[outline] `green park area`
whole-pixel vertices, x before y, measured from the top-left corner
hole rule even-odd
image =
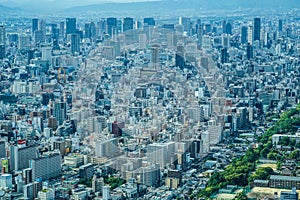
[[[199,192],[198,197],[208,199],[214,195],[215,196],[220,189],[224,188],[228,185],[235,185],[239,187],[245,187],[250,185],[255,180],[268,180],[270,176],[276,172],[273,171],[279,167],[286,158],[300,159],[300,152],[297,144],[295,149],[289,154],[280,151],[273,148],[272,137],[275,134],[295,134],[300,124],[300,104],[296,107],[286,111],[280,115],[280,119],[276,121],[272,127],[271,127],[261,135],[256,137],[258,145],[258,148],[249,148],[244,156],[236,159],[224,169],[224,171],[213,173],[209,179],[206,188]],[[259,163],[259,159],[266,159],[275,160],[277,164],[263,164]],[[240,192],[234,199],[247,199],[245,192]],[[293,145],[294,142],[283,138],[282,145]]]

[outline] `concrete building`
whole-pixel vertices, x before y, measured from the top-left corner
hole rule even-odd
[[[34,180],[39,177],[43,179],[41,180],[48,180],[52,178],[55,178],[61,175],[62,172],[61,167],[62,162],[61,155],[58,153],[53,153],[39,158],[37,158],[30,160],[30,166],[32,169],[32,176]]]

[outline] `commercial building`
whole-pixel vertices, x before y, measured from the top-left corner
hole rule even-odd
[[[58,153],[53,153],[42,157],[30,160],[30,166],[32,169],[32,176],[34,180],[39,177],[43,179],[41,180],[48,180],[60,176],[62,172],[61,167],[62,162],[61,155]]]

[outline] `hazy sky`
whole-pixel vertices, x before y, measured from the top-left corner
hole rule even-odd
[[[122,3],[131,2],[138,2],[151,1],[149,0],[0,0],[0,4],[5,6],[22,8],[28,11],[34,11],[32,12],[39,11],[41,12],[46,11],[51,11],[53,12],[65,9],[70,7],[79,6],[85,5],[102,3],[113,2],[118,2]]]

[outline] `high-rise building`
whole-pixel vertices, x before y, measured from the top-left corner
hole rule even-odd
[[[77,27],[76,22],[76,18],[66,18],[66,35],[70,34],[74,34],[77,32],[76,25]]]
[[[225,28],[225,33],[228,34],[232,35],[232,26],[230,22],[227,22]]]
[[[71,34],[71,50],[72,54],[79,53],[80,53],[80,38],[79,34]]]
[[[92,189],[94,193],[98,192],[102,193],[102,188],[104,184],[104,181],[102,177],[101,178],[97,178],[96,174],[95,176],[94,174],[92,181]]]
[[[254,52],[253,47],[250,43],[248,43],[247,48],[246,54],[247,52],[246,56],[248,60],[252,59],[254,55],[254,54],[253,50]]]
[[[2,59],[6,57],[6,49],[4,44],[0,44],[0,59]]]
[[[35,18],[33,19],[32,20],[32,34],[34,34],[34,32],[38,30],[39,23],[39,19]]]
[[[110,193],[110,186],[103,186],[102,191],[102,199],[105,200],[111,200]]]
[[[52,57],[52,47],[51,47],[46,46],[41,48],[42,50],[42,60],[49,61],[49,63],[51,63]]]
[[[107,22],[106,26],[107,24],[106,29],[107,27],[106,32],[111,36],[113,36],[115,34],[117,26],[117,19],[112,17],[109,18],[108,17],[106,22]]]
[[[150,165],[145,167],[141,167],[138,171],[139,171],[139,178],[138,182],[145,185],[150,187],[154,186],[158,184],[160,180],[160,165],[158,164],[152,164]]]
[[[91,28],[90,23],[85,23],[85,38],[91,38]]]
[[[221,52],[221,63],[224,63],[222,64],[227,63],[229,62],[229,56],[227,48],[226,47],[222,49]]]
[[[28,169],[24,169],[23,172],[23,179],[25,183],[25,184],[29,184],[29,183],[33,182],[32,171],[32,169],[30,168],[26,168]]]
[[[190,35],[191,23],[191,19],[187,17],[180,17],[179,20],[179,24],[183,26],[183,30],[186,32],[187,32],[188,35]]]
[[[259,18],[254,18],[254,28],[253,39],[254,41],[259,40],[260,42],[261,30],[261,19]]]
[[[145,34],[139,34],[139,48],[142,49],[146,49],[147,45],[147,35]]]
[[[60,35],[61,36],[63,37],[65,33],[65,23],[66,22],[62,21],[59,23]]]
[[[175,66],[180,68],[182,70],[185,66],[184,50],[184,48],[183,44],[178,44],[176,53],[175,58]]]
[[[5,145],[5,141],[0,141],[0,158],[5,158],[6,156],[6,150]]]
[[[241,31],[241,43],[243,44],[247,44],[248,40],[248,28],[246,26],[242,26]]]
[[[208,123],[209,142],[210,145],[214,145],[219,143],[222,139],[222,135],[223,129],[222,125],[217,123],[215,120],[210,120]]]
[[[40,30],[36,30],[34,33],[34,40],[35,44],[38,44],[46,42],[45,41],[44,36],[44,32]]]
[[[283,22],[280,18],[280,20],[278,20],[278,31],[281,32],[283,31]]]
[[[39,158],[37,158],[30,160],[30,166],[32,170],[32,176],[34,180],[39,177],[43,179],[41,180],[47,180],[53,178],[55,178],[61,175],[61,167],[62,159],[60,154],[58,153],[53,153]]]
[[[99,157],[111,157],[115,156],[118,150],[118,142],[115,137],[111,139],[103,141],[99,141],[96,143],[95,152],[96,156]]]
[[[154,18],[144,18],[144,25],[153,26],[155,26],[155,22]]]
[[[153,45],[151,49],[151,59],[152,69],[158,70],[160,66],[160,57],[159,52],[160,50],[158,45]]]
[[[123,19],[123,32],[127,32],[128,31],[133,30],[134,24],[133,18],[127,17]]]
[[[247,38],[248,44],[249,42],[252,46],[253,44],[253,26],[249,26],[248,29]]]
[[[175,153],[175,143],[173,142],[170,142],[166,143],[154,143],[147,146],[147,158],[148,162],[155,164],[159,164],[161,168],[165,167],[168,163],[169,165],[171,161],[171,156],[172,158],[174,151]]]
[[[90,163],[87,164],[79,167],[79,178],[86,181],[91,179],[93,177],[94,171],[94,165]]]
[[[0,44],[5,44],[6,42],[6,33],[5,26],[4,25],[0,25]]]
[[[12,171],[15,170],[15,171],[24,169],[29,168],[29,160],[31,160],[37,158],[38,154],[38,151],[36,146],[19,147],[14,145],[10,146],[10,167]]]
[[[2,174],[0,177],[0,187],[4,188],[8,187],[6,188],[12,189],[12,174]]]
[[[21,50],[29,50],[30,48],[31,41],[31,37],[29,35],[25,35],[21,34],[23,35],[19,35],[18,40],[19,43],[18,48]]]
[[[56,101],[54,102],[53,103],[53,116],[57,119],[58,125],[62,125],[64,121],[65,121],[67,117],[66,112],[66,102]]]

